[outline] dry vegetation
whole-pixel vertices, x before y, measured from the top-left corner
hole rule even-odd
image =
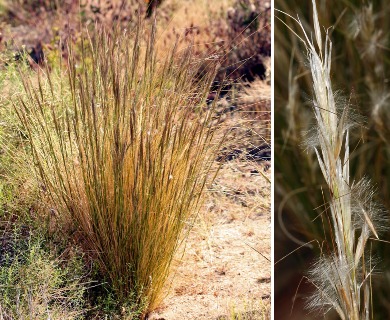
[[[382,16],[388,10],[384,0],[366,4],[355,1],[344,3],[335,1],[317,2],[318,15],[297,5],[295,1],[279,1],[275,2],[275,7],[283,11],[278,13],[280,28],[276,28],[275,72],[281,76],[275,77],[275,121],[279,126],[275,139],[275,181],[276,213],[278,222],[275,232],[275,258],[278,262],[275,267],[276,274],[275,291],[276,304],[284,307],[276,310],[275,317],[295,319],[316,319],[326,311],[326,319],[388,319],[388,275],[378,270],[388,270],[388,212],[389,207],[388,186],[388,152],[387,129],[383,121],[388,117],[386,76],[388,68],[386,56],[388,40],[388,22]],[[302,29],[306,30],[308,37],[303,36]],[[328,38],[324,38],[324,27]]]
[[[144,1],[81,2],[77,1],[5,1],[0,2],[1,52],[0,79],[1,89],[0,112],[0,319],[139,319],[143,318],[188,319],[268,319],[270,310],[270,89],[269,85],[270,19],[269,3],[261,1],[221,1],[212,5],[205,1],[152,1],[158,7],[156,21]],[[254,39],[257,46],[243,50],[250,39]]]

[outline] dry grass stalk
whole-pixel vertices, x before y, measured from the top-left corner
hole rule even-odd
[[[329,190],[330,201],[328,205],[333,226],[332,238],[328,246],[329,253],[322,253],[320,257],[309,272],[309,280],[317,289],[315,293],[310,299],[308,305],[311,310],[319,308],[326,312],[332,309],[336,311],[341,319],[369,319],[373,317],[370,310],[371,298],[370,278],[374,269],[370,254],[366,254],[365,249],[370,236],[378,237],[381,215],[381,210],[372,201],[374,193],[368,182],[364,179],[357,183],[350,182],[349,163],[349,131],[354,122],[352,118],[348,101],[339,97],[332,89],[332,83],[330,78],[332,53],[332,44],[327,31],[324,42],[321,32],[315,1],[313,0],[314,41],[309,39],[300,20],[292,17],[302,28],[304,36],[299,38],[305,45],[312,78],[314,97],[312,102],[317,126],[308,142],[309,146],[314,148],[323,175]]]

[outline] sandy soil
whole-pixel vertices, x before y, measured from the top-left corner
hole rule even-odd
[[[190,233],[185,254],[176,258],[179,265],[168,294],[160,308],[148,318],[156,320],[191,319],[235,319],[233,315],[239,313],[242,317],[236,319],[269,319],[270,301],[270,262],[266,260],[270,258],[270,184],[262,174],[270,178],[271,172],[267,163],[250,163],[238,160],[233,160],[223,164],[218,178],[215,182],[196,224]]]

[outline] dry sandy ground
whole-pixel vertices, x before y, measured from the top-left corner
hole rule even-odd
[[[223,164],[218,178],[215,182],[196,224],[190,233],[185,254],[176,259],[179,264],[177,271],[172,281],[170,290],[161,307],[152,314],[149,319],[160,320],[189,319],[269,319],[270,305],[270,277],[271,269],[269,260],[270,256],[270,183],[262,174],[270,178],[271,172],[266,163],[250,163],[238,160],[233,160]],[[240,317],[234,318],[234,313],[239,313]]]

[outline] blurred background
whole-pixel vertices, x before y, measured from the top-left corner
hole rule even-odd
[[[305,308],[305,300],[315,288],[308,283],[304,277],[314,260],[319,255],[321,246],[329,233],[329,225],[322,219],[327,195],[325,186],[315,154],[304,147],[305,134],[314,124],[310,100],[312,96],[311,79],[308,70],[304,47],[297,37],[282,22],[286,24],[299,35],[303,34],[296,22],[285,14],[275,11],[275,159],[275,294],[275,319],[337,319],[336,315],[329,313],[325,316],[307,312]],[[390,180],[390,113],[389,68],[390,64],[389,45],[389,22],[388,16],[390,8],[387,1],[359,1],[317,0],[317,7],[322,30],[332,27],[329,31],[333,43],[331,76],[335,91],[340,90],[342,95],[347,99],[359,115],[364,117],[363,127],[354,129],[350,132],[351,168],[351,180],[357,181],[363,177],[369,178],[376,189],[377,200],[390,212],[389,184]],[[390,244],[383,241],[390,241],[390,232],[379,235],[382,241],[371,241],[367,246],[380,262],[372,279],[374,319],[390,319],[390,296],[388,292],[390,285]],[[313,29],[311,1],[288,0],[275,0],[275,8],[280,10],[294,17],[298,15],[309,35]]]

